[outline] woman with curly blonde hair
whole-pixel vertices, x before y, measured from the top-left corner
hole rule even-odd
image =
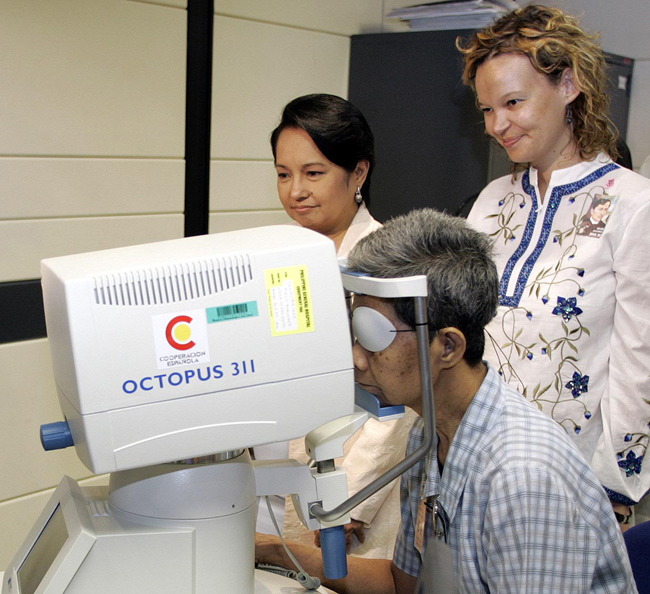
[[[465,57],[464,82],[476,90],[476,76],[478,67],[490,58],[503,54],[521,54],[527,56],[532,67],[554,85],[560,83],[564,72],[570,68],[576,86],[581,91],[566,108],[566,117],[572,121],[571,131],[581,158],[588,159],[603,151],[613,158],[617,157],[615,128],[608,116],[609,99],[606,93],[606,66],[602,49],[596,41],[597,36],[587,34],[579,28],[577,20],[557,9],[533,5],[511,13],[510,17],[477,34],[463,47],[458,47]],[[543,21],[543,28],[538,26]]]
[[[488,328],[491,339],[485,357],[524,395],[563,426],[591,464],[610,497],[620,522],[628,524],[631,508],[650,490],[650,462],[644,462],[650,443],[650,268],[646,261],[650,248],[650,181],[614,163],[616,134],[608,115],[604,58],[595,36],[582,31],[576,19],[559,10],[531,4],[503,16],[491,26],[456,44],[465,59],[464,81],[474,89],[487,131],[506,151],[513,164],[513,174],[491,182],[479,196],[469,216],[470,224],[493,237],[500,278],[499,313]],[[608,216],[599,233],[583,234],[578,231],[596,196],[608,200]]]

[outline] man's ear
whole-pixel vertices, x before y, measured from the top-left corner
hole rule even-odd
[[[435,351],[442,368],[451,368],[458,364],[463,358],[467,348],[467,343],[464,335],[461,331],[454,327],[448,327],[438,331],[434,339],[437,343]]]
[[[559,86],[565,96],[565,100],[567,105],[573,102],[581,92],[575,79],[573,69],[567,67],[562,73]]]

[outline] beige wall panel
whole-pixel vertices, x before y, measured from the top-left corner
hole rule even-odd
[[[213,159],[269,159],[269,142],[270,132],[278,123],[282,108],[291,99],[306,93],[325,92],[346,96],[349,64],[349,38],[340,36],[225,17],[215,17],[212,113],[212,132],[211,155]]]
[[[0,154],[12,156],[34,155],[39,156],[128,156],[183,157],[184,152],[186,11],[177,8],[120,0],[8,0],[0,3],[0,66],[3,78],[0,87],[3,128],[0,138]]]
[[[9,501],[0,502],[0,533],[2,537],[0,541],[0,571],[6,569],[37,519],[54,490],[52,488],[47,490],[17,498]],[[81,481],[82,486],[96,486],[108,484],[108,475],[102,475]]]
[[[226,213],[214,213],[210,215],[210,233],[216,233],[272,225],[292,224],[292,220],[287,215],[283,209],[277,211]]]
[[[78,159],[53,158],[0,158],[0,219],[35,218],[127,214],[184,212],[184,180],[185,162],[181,159]]]
[[[218,161],[212,160],[210,174],[210,207],[212,211],[229,211],[277,209],[281,206],[279,200],[276,187],[276,173],[272,161]]]
[[[24,494],[43,490],[56,485],[64,474],[78,478],[93,475],[77,458],[74,448],[49,452],[45,452],[41,446],[39,429],[42,424],[64,420],[60,410],[52,370],[47,338],[0,345],[0,395],[0,418],[4,420],[3,429],[0,433],[0,478],[0,502]]]
[[[4,255],[0,261],[0,282],[27,279],[40,278],[40,260],[45,258],[97,250],[178,238],[183,236],[183,214],[142,216],[16,221],[8,221],[0,222],[0,252]]]
[[[215,13],[223,15],[327,32],[348,36],[362,32],[380,31],[382,22],[382,0],[329,0],[325,3],[321,0],[274,0],[273,2],[256,0],[215,0]]]

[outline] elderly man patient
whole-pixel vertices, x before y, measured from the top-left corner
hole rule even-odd
[[[349,575],[341,580],[323,582],[338,593],[371,594],[414,592],[424,552],[441,533],[448,540],[461,593],[500,592],[527,593],[636,592],[622,536],[607,498],[596,477],[561,427],[501,380],[500,376],[483,362],[484,328],[495,314],[498,297],[498,277],[486,236],[467,227],[464,221],[425,208],[394,219],[356,244],[347,261],[352,270],[383,278],[426,275],[428,280],[429,351],[436,412],[437,449],[401,477],[402,521],[393,560],[349,558]],[[359,331],[354,348],[355,380],[386,404],[404,404],[422,416],[422,402],[413,305],[410,299],[387,300],[355,294],[353,308],[372,308],[392,324],[392,342],[376,353]],[[291,565],[275,537],[258,536],[257,559],[285,567]],[[307,571],[322,575],[318,551],[303,545],[293,549]],[[423,423],[420,417],[411,431],[408,452],[414,451],[423,440]],[[446,529],[433,532],[433,508]]]

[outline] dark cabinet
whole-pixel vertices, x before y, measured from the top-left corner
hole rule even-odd
[[[621,138],[625,140],[627,135],[628,119],[632,80],[634,61],[633,59],[612,54],[606,53],[605,55],[607,66],[608,92],[610,99],[610,117],[620,133]]]
[[[476,107],[473,92],[461,82],[462,59],[455,47],[455,37],[468,31],[426,31],[422,32],[357,35],[352,37],[349,85],[349,98],[366,116],[375,136],[376,152],[376,167],[372,177],[370,210],[375,218],[384,221],[391,216],[419,207],[432,206],[454,213],[468,197],[476,194],[485,186],[488,175],[489,139],[485,136],[482,116]]]

